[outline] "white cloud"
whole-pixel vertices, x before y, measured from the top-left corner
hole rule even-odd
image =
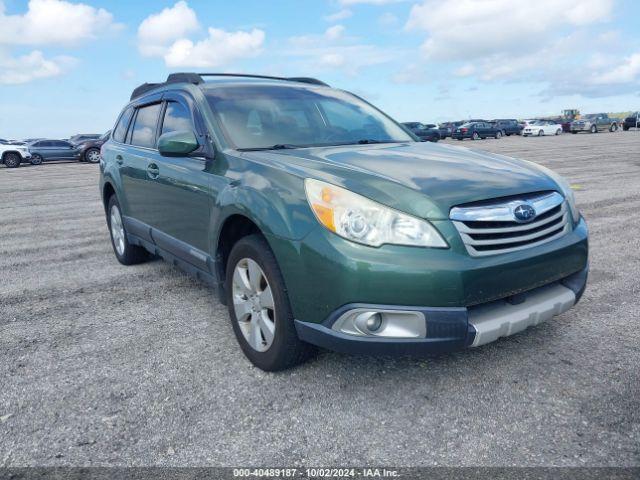
[[[17,57],[12,57],[5,53],[0,52],[0,84],[20,84],[29,82],[36,79],[42,78],[59,76],[75,63],[75,59],[69,57],[61,56],[50,59],[46,59],[41,51],[35,50],[28,54]]]
[[[411,30],[425,30],[429,36],[422,45],[422,50],[427,58],[442,60],[459,60],[478,58],[478,56],[509,52],[511,53],[535,50],[545,39],[545,35],[550,35],[562,27],[578,27],[609,19],[613,5],[613,0],[538,0],[534,2],[519,2],[515,5],[512,0],[490,0],[482,2],[471,0],[459,0],[453,9],[449,3],[438,0],[429,0],[412,7],[406,27]]]
[[[188,39],[179,39],[170,47],[164,56],[165,62],[168,67],[217,67],[225,65],[237,59],[253,57],[261,53],[265,35],[262,30],[254,29],[249,32],[240,31],[230,32],[214,28],[208,28],[209,37],[195,43]]]
[[[339,0],[339,3],[346,6],[350,5],[363,4],[378,5],[382,5],[402,2],[408,0]]]
[[[164,9],[160,12],[149,16],[143,20],[138,29],[138,47],[141,54],[147,56],[161,56],[165,54],[172,43],[199,29],[199,25],[196,14],[188,5],[185,1],[179,1],[172,7]]]
[[[112,14],[105,9],[97,8],[81,3],[72,3],[61,0],[30,0],[26,14],[6,15],[4,3],[0,0],[0,45],[50,45],[73,46],[85,41],[94,39],[98,35],[107,31],[121,28],[121,25],[114,23]]]
[[[223,66],[239,59],[253,57],[260,54],[265,40],[265,34],[263,30],[254,28],[250,31],[241,30],[233,32],[211,27],[207,31],[208,36],[200,40],[190,38],[189,35],[199,30],[200,26],[196,13],[188,5],[186,1],[182,0],[171,7],[149,16],[141,23],[138,29],[138,47],[141,54],[146,56],[163,58],[166,65],[171,68],[184,67],[195,67],[202,68]]]
[[[461,77],[466,77],[471,75],[475,73],[475,67],[471,64],[465,64],[455,70],[454,71],[454,75]]]
[[[640,51],[627,57],[620,63],[616,67],[611,70],[599,73],[594,76],[592,83],[600,85],[605,84],[613,85],[618,84],[622,84],[636,82],[640,81]]]
[[[394,53],[387,49],[382,49],[372,45],[359,43],[357,38],[347,36],[345,27],[341,25],[336,25],[329,28],[322,34],[298,36],[289,38],[289,43],[292,48],[283,52],[288,57],[297,57],[302,59],[299,71],[307,71],[320,72],[328,70],[339,70],[350,76],[356,76],[362,68],[388,62],[394,58]]]
[[[332,41],[337,40],[342,37],[345,31],[345,27],[341,25],[334,25],[336,26],[329,27],[325,32],[325,36],[328,40]]]
[[[329,22],[334,22],[342,20],[349,18],[353,15],[352,11],[348,9],[342,9],[332,14],[327,15],[323,18]]]

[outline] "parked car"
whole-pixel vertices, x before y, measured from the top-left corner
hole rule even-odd
[[[538,120],[528,124],[522,132],[522,136],[534,136],[555,135],[559,135],[563,132],[562,125],[555,121],[547,120]]]
[[[624,119],[623,128],[624,131],[628,131],[631,128],[636,128],[640,127],[640,111],[629,116]]]
[[[99,134],[78,134],[72,136],[68,139],[63,140],[73,144],[76,145],[89,140],[95,140],[101,137],[101,135]]]
[[[458,140],[462,140],[466,138],[469,138],[473,140],[485,139],[488,137],[492,137],[498,139],[502,137],[502,132],[496,128],[491,123],[476,121],[463,124],[453,132],[452,137]]]
[[[604,131],[608,130],[612,132],[617,130],[618,122],[616,119],[612,119],[605,113],[600,113],[596,114],[590,114],[584,115],[578,120],[571,122],[570,127],[571,133],[575,134],[582,131],[585,132],[595,133],[599,131]]]
[[[521,127],[516,119],[495,119],[490,122],[494,127],[501,131],[502,136],[520,135],[522,131]]]
[[[98,163],[100,160],[100,150],[102,146],[108,139],[110,135],[111,131],[109,130],[104,134],[97,139],[84,141],[76,145],[80,152],[80,161],[92,163]]]
[[[262,370],[278,370],[298,364],[313,353],[313,345],[351,353],[419,355],[481,345],[522,330],[570,309],[581,297],[587,280],[588,233],[567,181],[543,166],[498,155],[415,141],[401,125],[356,96],[313,79],[182,73],[169,75],[165,83],[138,86],[117,120],[111,137],[102,147],[100,187],[114,254],[122,265],[141,263],[156,254],[213,285],[228,307],[233,330],[246,357]]]
[[[40,164],[46,161],[73,160],[79,160],[81,155],[80,150],[74,145],[69,142],[60,140],[38,140],[28,145],[29,152],[31,153],[31,164]]]
[[[440,134],[437,128],[433,128],[419,122],[404,122],[403,124],[413,133],[423,141],[437,142],[441,139]]]
[[[427,128],[436,130],[439,134],[439,139],[444,139],[448,136],[450,136],[450,131],[446,127],[440,126],[436,124],[424,124]]]
[[[450,137],[457,127],[466,122],[445,122],[440,124],[440,128],[442,129],[446,129],[447,133],[446,134],[447,137]]]
[[[20,166],[24,162],[34,162],[26,146],[9,144],[10,143],[0,143],[0,163],[2,163],[9,168],[15,168]]]

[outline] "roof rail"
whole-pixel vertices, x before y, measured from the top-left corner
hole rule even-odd
[[[229,73],[205,73],[183,72],[177,72],[169,74],[166,81],[162,83],[145,83],[134,89],[131,96],[131,100],[140,96],[153,89],[166,84],[175,83],[190,83],[196,85],[204,83],[203,77],[237,77],[254,78],[278,80],[296,82],[329,87],[329,85],[317,79],[309,77],[282,77],[251,74]]]
[[[155,88],[160,86],[164,84],[162,83],[144,83],[134,89],[131,95],[130,100],[132,100]]]

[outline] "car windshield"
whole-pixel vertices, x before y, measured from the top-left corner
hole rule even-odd
[[[206,97],[228,140],[236,149],[267,149],[367,143],[389,143],[415,141],[404,129],[374,107],[346,92],[324,88],[312,88],[272,85],[245,85],[241,86],[219,87],[205,90]]]
[[[583,119],[593,119],[597,118],[598,114],[587,114],[582,116]]]

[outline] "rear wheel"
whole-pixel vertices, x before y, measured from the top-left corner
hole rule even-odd
[[[43,163],[43,160],[42,156],[38,154],[33,154],[35,155],[32,155],[30,162],[33,165],[39,165]]]
[[[556,135],[560,135],[562,133],[562,129],[557,129],[557,130],[555,134]]]
[[[15,153],[8,153],[6,154],[5,154],[3,159],[4,163],[7,168],[15,168],[20,167],[21,161],[21,157],[19,154]]]
[[[625,125],[623,127],[623,131],[628,131],[630,127],[629,127]]]
[[[130,244],[128,240],[122,217],[120,206],[116,196],[112,195],[109,199],[107,209],[107,222],[110,234],[113,249],[116,257],[119,262],[124,265],[132,265],[141,263],[146,261],[150,258],[150,254],[142,247]]]
[[[538,132],[538,136],[543,136],[544,134],[544,130],[539,130]]]
[[[241,239],[232,247],[227,264],[225,289],[227,296],[227,302],[234,332],[244,354],[257,367],[266,371],[277,371],[292,367],[305,361],[316,349],[298,338],[285,284],[275,257],[265,239],[260,235],[251,235]]]

